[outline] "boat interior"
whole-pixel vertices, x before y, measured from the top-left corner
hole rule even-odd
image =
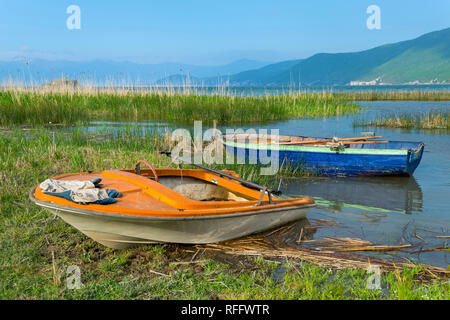
[[[256,143],[260,144],[269,143],[278,143],[284,145],[301,145],[306,142],[321,141],[333,142],[332,138],[314,137],[282,135],[260,134],[251,134],[239,133],[241,134],[224,135],[224,141],[244,143]],[[422,142],[392,141],[384,141],[370,140],[370,136],[366,136],[359,140],[342,141],[343,148],[364,149],[386,149],[407,150],[418,151],[423,144]],[[303,145],[327,147],[327,145],[323,143],[311,144],[308,143]],[[358,142],[366,142],[364,143],[356,143]]]
[[[235,190],[231,190],[200,178],[199,176],[192,175],[192,173],[182,169],[176,170],[177,175],[169,175],[172,173],[158,169],[158,183],[159,183],[171,189],[187,198],[198,201],[244,201],[255,200],[248,195],[237,192]],[[156,180],[153,174],[150,170],[143,170],[140,175],[152,180]],[[134,173],[133,170],[123,170],[129,172]],[[184,176],[182,171],[186,171]]]
[[[70,174],[52,178],[52,179],[85,181],[98,178],[102,179],[100,187],[119,191],[123,196],[115,203],[106,205],[90,204],[85,205],[72,202],[68,200],[43,193],[38,185],[35,191],[34,196],[37,200],[51,202],[55,204],[103,212],[142,215],[157,215],[174,216],[198,214],[204,215],[213,214],[223,214],[250,210],[254,211],[270,207],[280,207],[314,203],[310,198],[280,199],[270,195],[264,190],[259,190],[247,187],[239,182],[223,176],[200,169],[151,169],[137,170],[111,170],[99,172],[93,172]],[[226,173],[238,177],[233,171],[222,171]]]

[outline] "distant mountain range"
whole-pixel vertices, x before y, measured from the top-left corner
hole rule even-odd
[[[306,59],[282,62],[268,65],[256,70],[245,71],[229,77],[230,83],[235,86],[284,86],[288,85],[319,86],[347,85],[394,84],[421,83],[450,83],[450,27],[444,30],[428,33],[415,39],[381,46],[360,52],[342,53],[322,53],[316,54]]]
[[[9,80],[25,82],[28,83],[31,78],[34,83],[42,83],[57,79],[65,78],[78,79],[81,84],[86,83],[106,84],[113,83],[118,85],[125,84],[134,84],[146,85],[156,83],[162,79],[176,75],[186,78],[186,75],[198,79],[216,77],[219,75],[222,77],[234,74],[251,69],[256,69],[270,63],[246,59],[238,60],[228,64],[215,66],[202,66],[179,63],[142,64],[125,61],[120,62],[100,60],[90,61],[67,61],[63,60],[57,61],[38,59],[28,59],[24,57],[18,57],[11,61],[0,61],[0,84]]]
[[[26,61],[23,57],[14,61],[0,62],[0,83],[8,79],[18,79],[51,80],[65,78],[78,79],[82,85],[86,81],[97,83],[127,84],[134,83],[142,84],[205,85],[227,84],[231,86],[316,86],[361,85],[435,83],[450,84],[450,28],[442,30],[428,33],[415,39],[376,47],[365,51],[344,53],[317,53],[310,58],[271,63],[245,59],[221,66],[198,66],[178,63],[140,64],[131,62],[93,61],[84,62],[37,60]]]

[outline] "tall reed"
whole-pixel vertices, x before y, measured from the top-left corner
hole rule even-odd
[[[411,129],[445,129],[450,130],[450,112],[444,111],[431,111],[415,115],[416,114],[387,115],[379,117],[373,120],[365,121],[355,121],[354,126],[384,127],[400,128]]]
[[[334,97],[350,101],[379,101],[383,100],[400,101],[450,101],[450,91],[437,90],[433,91],[428,91],[412,90],[410,91],[370,91],[348,92],[333,93]]]
[[[354,113],[359,112],[359,106],[336,98],[332,94],[326,93],[277,95],[258,97],[252,96],[248,97],[214,93],[210,94],[200,94],[191,91],[183,92],[173,92],[169,87],[162,91],[139,91],[127,90],[105,91],[101,90],[91,91],[66,90],[57,92],[44,90],[12,90],[0,91],[0,126],[29,125],[35,125],[51,123],[69,124],[97,120],[121,121],[156,120],[190,123],[194,120],[202,120],[206,122],[218,121],[222,123],[250,123],[289,119],[299,117],[330,116]]]

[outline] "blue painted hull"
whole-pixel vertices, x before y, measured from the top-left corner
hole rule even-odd
[[[324,148],[320,148],[321,151],[307,150],[283,150],[281,147],[278,151],[279,166],[289,164],[302,170],[321,175],[354,176],[361,175],[412,175],[419,164],[421,160],[424,147],[423,143],[398,142],[392,141],[387,144],[375,149],[364,149],[364,145],[354,148],[350,148],[352,153],[336,151],[333,151],[327,148],[328,152],[324,152]],[[262,165],[268,161],[261,161],[261,156],[264,159],[271,156],[272,149],[269,148],[262,150],[257,149],[253,146],[238,146],[225,144],[227,151],[237,157],[241,162],[250,163],[250,153],[253,158],[257,155],[257,164]],[[398,145],[403,149],[393,149],[390,155],[389,149]],[[320,149],[315,148],[297,148],[299,149]],[[289,149],[295,149],[294,146]]]

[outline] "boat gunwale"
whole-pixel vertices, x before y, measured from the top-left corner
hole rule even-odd
[[[114,215],[135,216],[180,217],[218,215],[230,215],[236,213],[255,211],[263,211],[267,209],[274,208],[298,207],[307,204],[315,203],[313,199],[308,197],[285,199],[278,199],[273,196],[273,203],[268,203],[269,198],[266,193],[260,201],[260,192],[236,183],[230,180],[215,174],[211,174],[198,169],[183,169],[185,176],[189,176],[185,173],[189,172],[194,176],[204,174],[208,177],[216,177],[221,187],[220,181],[226,184],[231,184],[254,196],[254,200],[246,201],[198,201],[187,198],[179,193],[144,176],[132,174],[132,170],[111,170],[96,172],[88,172],[65,174],[54,177],[52,179],[59,179],[72,176],[76,176],[90,174],[99,174],[108,178],[127,181],[133,183],[145,193],[156,200],[167,204],[172,209],[144,209],[129,207],[106,206],[97,204],[85,204],[75,203],[65,199],[43,193],[39,185],[33,189],[33,193],[30,199],[34,201],[40,201],[43,203],[50,203],[58,205],[62,208],[76,208],[84,210],[86,206],[90,207],[89,211],[93,211],[101,213],[110,213]],[[178,172],[180,169],[160,169],[164,172]],[[209,180],[202,179],[206,182]]]
[[[327,146],[314,146],[292,145],[266,144],[262,143],[257,145],[245,142],[244,143],[233,141],[228,141],[224,140],[223,143],[226,146],[237,148],[256,150],[276,150],[280,151],[303,152],[333,153],[345,154],[362,155],[394,155],[407,156],[409,151],[415,153],[425,146],[423,142],[417,142],[418,146],[414,148],[402,149],[374,149],[366,148],[362,149],[356,148],[346,148],[342,150],[332,150]],[[388,141],[391,142],[408,142],[406,141]]]
[[[232,187],[236,187],[241,189],[247,193],[254,200],[242,201],[204,201],[192,200],[173,190],[144,176],[135,174],[130,170],[111,170],[96,172],[69,173],[53,177],[51,179],[59,179],[72,176],[76,176],[90,174],[98,174],[104,177],[109,178],[126,181],[133,183],[145,193],[170,206],[173,210],[147,210],[132,208],[128,208],[129,211],[138,215],[160,214],[167,215],[179,215],[185,213],[194,212],[197,214],[211,214],[211,211],[225,210],[233,212],[246,209],[255,205],[259,202],[260,192],[249,188],[227,178],[214,173],[210,173],[199,169],[183,169],[185,176],[190,176],[198,178],[206,182],[210,182],[207,178],[218,180],[216,184],[225,188]],[[74,203],[65,199],[43,193],[39,185],[35,192],[38,200],[51,202],[74,207],[82,206],[82,204]],[[296,202],[311,202],[305,198],[279,199],[272,197],[273,202],[271,206],[286,206]],[[124,209],[112,207],[107,210],[112,213],[121,214]],[[160,169],[164,172],[178,172],[179,169],[167,169]],[[266,202],[269,200],[267,193],[262,197],[261,201]],[[96,206],[96,209],[105,207],[101,205],[89,204],[87,205]],[[196,177],[201,174],[205,175],[205,177]],[[237,190],[229,189],[234,192],[238,192]]]
[[[258,215],[276,211],[303,209],[312,208],[317,206],[315,202],[299,203],[297,205],[293,205],[298,201],[294,201],[282,204],[268,205],[245,207],[245,210],[249,208],[254,210],[247,210],[236,213],[216,212],[220,209],[214,209],[215,213],[205,214],[198,213],[188,214],[189,210],[181,211],[174,211],[177,213],[169,216],[163,215],[138,215],[122,213],[103,212],[94,210],[84,209],[76,207],[63,205],[37,199],[35,196],[36,186],[30,190],[29,195],[30,200],[41,207],[56,210],[78,214],[95,216],[100,217],[107,217],[128,220],[162,221],[176,221],[193,220],[216,219],[239,217],[254,215]],[[311,198],[296,198],[292,200],[307,199],[313,199]],[[221,211],[231,211],[226,209],[221,209]],[[192,210],[196,212],[200,210]]]

